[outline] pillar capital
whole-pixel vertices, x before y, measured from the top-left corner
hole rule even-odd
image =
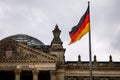
[[[39,72],[39,70],[32,70],[33,75],[34,74],[38,74]]]
[[[15,72],[15,74],[20,74],[21,72],[21,70],[20,69],[16,69]]]

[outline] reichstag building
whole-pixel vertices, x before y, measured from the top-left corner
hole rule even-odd
[[[90,80],[89,77],[89,72],[90,74],[89,67],[89,61],[81,61],[81,57],[82,56],[78,55],[78,61],[65,61],[65,48],[63,48],[63,43],[60,37],[61,30],[59,29],[57,25],[56,25],[53,31],[53,41],[52,39],[50,45],[45,45],[44,43],[37,39],[33,37],[23,34],[18,34],[10,36],[7,37],[1,40],[0,41],[0,80]],[[103,61],[101,62],[97,61],[95,54],[92,62],[93,66],[92,69],[93,69],[92,74],[93,72],[93,80],[120,80],[120,62],[114,62],[111,55],[109,56],[109,60],[107,61]]]

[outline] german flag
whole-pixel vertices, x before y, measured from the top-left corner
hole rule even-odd
[[[86,11],[82,17],[81,18],[78,24],[72,28],[73,29],[69,32],[71,40],[70,44],[71,44],[77,41],[78,40],[80,40],[84,34],[85,35],[88,31],[89,33],[90,27],[90,17],[89,8],[89,4],[88,7]]]

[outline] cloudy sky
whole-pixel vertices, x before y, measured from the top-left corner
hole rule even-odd
[[[52,30],[53,30],[56,24],[57,24],[62,32],[61,31],[61,36],[60,36],[63,42],[63,45],[66,50],[65,55],[66,61],[70,60],[70,61],[74,60],[77,61],[78,57],[78,55],[82,55],[81,56],[82,61],[88,61],[89,59],[88,38],[88,34],[87,34],[79,41],[71,45],[68,45],[69,41],[70,43],[69,32],[72,27],[76,25],[79,21],[81,17],[84,13],[86,11],[87,5],[87,1],[89,0],[0,0],[0,39],[2,39],[8,36],[16,34],[26,34],[34,37],[40,40],[47,45],[50,45],[51,41],[53,38]],[[95,55],[97,56],[97,60],[100,61],[108,61],[109,59],[109,55],[113,55],[113,61],[120,61],[120,42],[119,44],[120,38],[120,0],[91,0],[90,3],[91,24],[92,50],[92,56]]]

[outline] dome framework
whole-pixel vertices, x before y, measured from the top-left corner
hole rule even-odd
[[[40,47],[44,46],[44,43],[37,39],[33,37],[29,36],[25,34],[17,34],[15,35],[14,35],[7,37],[7,39],[10,38],[8,39],[13,39],[14,40],[25,44],[31,47],[38,48],[42,48]],[[6,38],[5,38],[5,39],[6,39]]]

